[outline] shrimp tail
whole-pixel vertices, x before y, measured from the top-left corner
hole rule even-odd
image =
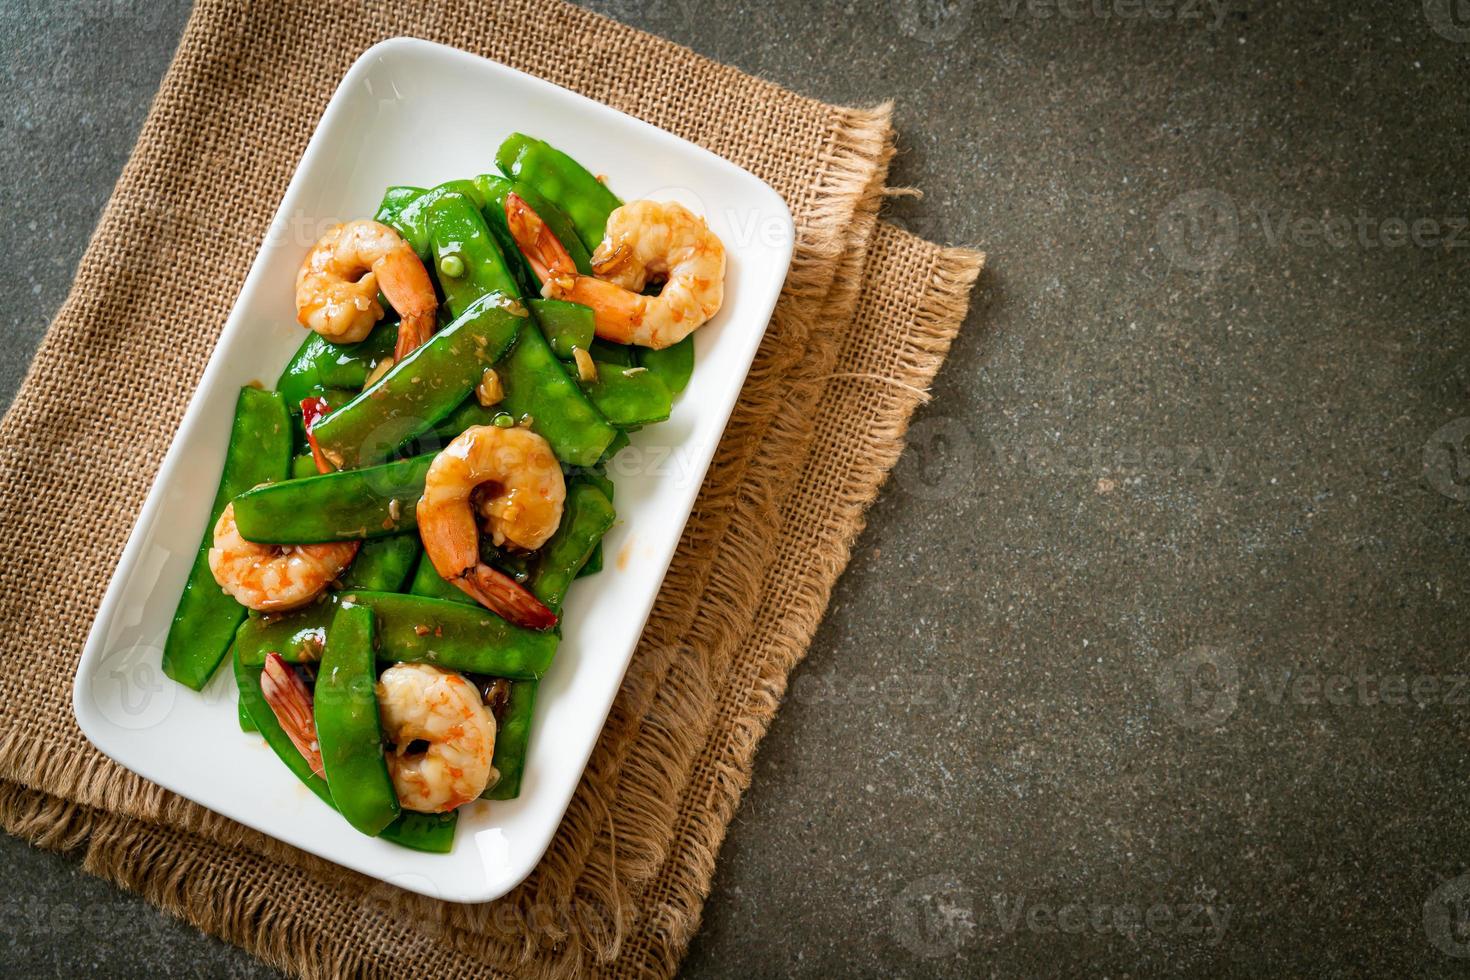
[[[549,629],[557,624],[558,616],[525,588],[503,573],[481,562],[453,580],[455,585],[482,605],[511,622],[522,627],[539,630]]]
[[[540,216],[520,197],[513,192],[507,195],[504,206],[509,229],[514,240],[531,265],[533,270],[544,286],[549,282],[554,285],[577,274],[575,263],[566,249]]]
[[[400,361],[410,353],[427,342],[431,338],[437,318],[432,312],[427,314],[404,315],[400,322],[395,348],[394,361]]]
[[[270,652],[264,663],[260,681],[262,694],[287,735],[317,776],[325,777],[324,766],[315,730],[314,714],[311,695],[298,675],[276,652]]]
[[[303,426],[316,467],[321,474],[332,473],[335,469],[325,455],[313,433],[313,426],[330,411],[325,398],[313,397],[301,400],[300,405],[303,417]]]

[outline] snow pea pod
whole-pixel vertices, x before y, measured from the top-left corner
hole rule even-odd
[[[569,484],[561,523],[553,536],[540,551],[527,588],[554,611],[559,611],[568,588],[616,518],[612,503],[604,493],[592,483],[577,477]]]
[[[533,326],[521,331],[521,336],[512,352],[497,369],[505,394],[501,407],[517,419],[531,415],[531,429],[547,439],[557,457],[563,462],[575,466],[590,466],[596,462],[618,432],[596,409],[562,366],[539,328]]]
[[[384,757],[375,682],[376,668],[373,646],[374,615],[370,607],[341,603],[332,621],[315,688],[314,713],[325,775],[331,796],[344,818],[356,829],[369,836],[377,836],[400,812],[399,802]]]
[[[479,404],[478,400],[473,396],[468,398],[434,428],[432,435],[442,443],[447,443],[471,426],[492,424],[495,417],[503,413],[496,407],[487,408]]]
[[[498,361],[520,333],[540,333],[521,329],[529,314],[518,301],[502,293],[486,293],[454,312],[456,319],[398,363],[351,402],[322,419],[312,430],[325,456],[340,469],[355,469],[389,459],[395,450],[448,415],[481,380],[484,370]]]
[[[637,360],[635,350],[632,345],[617,344],[598,338],[593,341],[588,350],[595,361],[627,367],[637,366]]]
[[[595,318],[591,308],[583,305],[559,300],[541,299],[531,299],[527,304],[556,356],[565,360],[573,358],[575,348],[588,349],[594,340]]]
[[[412,204],[427,193],[426,189],[412,186],[394,186],[388,188],[374,216],[374,220],[387,225],[395,230],[409,243],[421,260],[427,263],[430,255],[428,236],[422,213],[411,208]]]
[[[559,639],[554,631],[535,631],[517,627],[476,604],[423,596],[360,590],[343,592],[298,611],[274,617],[251,617],[240,627],[235,640],[237,655],[246,665],[259,668],[273,651],[292,664],[320,660],[337,604],[348,600],[372,608],[376,616],[378,658],[386,662],[425,662],[453,670],[516,679],[538,679],[550,665]]]
[[[470,598],[467,594],[439,575],[426,554],[420,561],[409,589],[410,594],[426,597],[477,605],[476,601]]]
[[[538,682],[534,681],[511,681],[507,706],[497,728],[492,764],[500,777],[480,795],[483,800],[507,800],[516,798],[519,794],[525,767]]]
[[[636,351],[636,362],[662,381],[672,395],[677,396],[686,388],[691,377],[695,362],[694,337],[692,333],[678,342],[664,349],[640,348]]]
[[[418,206],[424,210],[436,270],[449,308],[456,316],[462,314],[474,299],[489,293],[503,293],[508,296],[517,296],[520,287],[511,274],[478,206],[465,194],[445,188],[437,188],[420,200]]]
[[[362,389],[368,376],[378,363],[393,353],[399,325],[397,319],[385,319],[377,324],[365,339],[355,344],[336,344],[310,331],[276,382],[276,390],[281,393],[292,410],[304,399],[320,393],[323,388]]]
[[[273,616],[250,616],[240,626],[235,636],[235,655],[247,666],[258,668],[263,666],[267,653],[275,652],[289,663],[313,663],[320,660],[326,641],[328,629],[337,606],[337,596],[329,594],[318,601],[304,608]]]
[[[623,203],[605,185],[570,156],[544,142],[515,132],[503,142],[496,154],[496,164],[507,177],[530,184],[571,219],[582,242],[589,252],[595,249],[604,235],[608,215]]]
[[[436,454],[431,453],[374,467],[339,471],[258,487],[242,493],[234,499],[237,525],[247,540],[270,544],[295,544],[355,540],[401,534],[417,527],[416,505],[423,492],[425,475]]]
[[[208,551],[213,542],[213,528],[225,506],[235,495],[259,483],[286,479],[291,453],[291,426],[285,403],[280,395],[246,386],[238,397],[225,461],[210,515],[163,648],[162,669],[167,676],[193,689],[202,690],[225,655],[235,632],[247,611],[219,587],[208,564]]]
[[[448,669],[514,679],[538,679],[549,667],[560,638],[553,632],[520,628],[479,607],[438,599],[393,593],[356,591],[341,593],[342,601],[356,601],[371,607],[377,618],[380,657],[390,661],[431,663]]]
[[[262,695],[260,685],[261,665],[247,665],[238,654],[233,659],[235,677],[240,698],[253,724],[270,747],[293,774],[327,805],[337,809],[326,780],[316,775],[286,734]],[[446,814],[425,814],[405,812],[380,832],[379,837],[412,849],[434,853],[448,853],[452,848],[458,812],[452,811]]]
[[[418,559],[422,549],[418,535],[410,533],[364,540],[355,559],[341,578],[342,588],[389,592],[399,590]]]
[[[623,428],[650,424],[667,420],[671,411],[672,397],[666,385],[653,373],[646,368],[636,367],[629,368],[605,363],[596,363],[596,380],[581,383],[582,389],[601,414],[612,424]]]

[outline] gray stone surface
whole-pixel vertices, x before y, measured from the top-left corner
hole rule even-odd
[[[1470,525],[1470,371],[1466,149],[1470,142],[1470,24],[1451,0],[1389,4],[974,0],[746,6],[615,0],[594,7],[817,98],[860,104],[895,97],[902,148],[892,180],[927,192],[895,203],[891,217],[933,239],[984,246],[992,259],[974,308],[768,739],[722,857],[701,933],[684,966],[689,977],[1247,972],[1445,973],[1464,968],[1469,870],[1464,792],[1470,726],[1466,554]],[[7,254],[0,276],[10,353],[0,358],[0,391],[12,395],[135,135],[184,17],[182,5],[95,0],[72,9],[0,7],[8,98],[0,111]],[[103,966],[114,976],[268,974],[250,959],[77,872],[69,861],[2,839],[0,953],[13,971],[56,976]],[[74,924],[42,929],[31,909]]]

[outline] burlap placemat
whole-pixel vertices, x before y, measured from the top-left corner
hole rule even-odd
[[[722,838],[790,669],[805,652],[868,504],[898,453],[906,422],[959,326],[982,257],[925,243],[874,220],[891,143],[886,109],[850,110],[815,103],[574,7],[529,2],[237,4],[208,0],[197,5],[168,75],[61,310],[0,430],[0,520],[12,531],[13,555],[0,569],[0,619],[6,638],[0,675],[0,815],[8,830],[50,847],[86,848],[86,867],[281,966],[307,976],[473,973],[671,975],[694,930]],[[395,34],[412,34],[479,52],[587,94],[693,140],[757,173],[787,198],[797,226],[797,249],[782,298],[601,740],[549,852],[527,882],[501,901],[476,907],[434,902],[342,870],[231,823],[116,767],[86,744],[68,704],[74,665],[104,587],[175,426],[307,138],[338,79],[361,49]],[[87,540],[88,562],[55,576],[55,541]],[[75,397],[102,384],[105,399]],[[89,460],[79,488],[75,458]]]

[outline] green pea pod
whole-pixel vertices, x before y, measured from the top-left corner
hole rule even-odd
[[[270,747],[293,774],[327,805],[337,809],[326,781],[314,773],[286,734],[262,695],[260,685],[261,666],[245,664],[238,654],[233,658],[234,671],[241,702],[245,707],[252,722]],[[384,839],[412,849],[434,853],[448,853],[452,848],[457,812],[445,814],[422,814],[405,812],[378,835]]]
[[[422,213],[410,206],[428,192],[423,188],[407,186],[395,186],[388,188],[375,214],[374,219],[393,228],[410,244],[421,260],[427,263],[430,256],[428,236]]]
[[[602,570],[604,561],[603,546],[600,541],[593,550],[587,561],[578,572],[576,577],[581,578],[596,574]]]
[[[555,632],[524,629],[510,623],[480,607],[416,596],[389,593],[343,592],[343,600],[357,600],[372,607],[377,617],[381,656],[392,661],[432,663],[448,669],[514,679],[538,679],[550,666],[559,638]]]
[[[277,394],[246,386],[238,396],[228,449],[209,519],[173,619],[162,654],[162,669],[167,676],[197,691],[204,687],[226,654],[234,634],[247,612],[234,598],[222,592],[208,565],[208,552],[213,540],[213,527],[231,498],[259,483],[286,480],[290,458],[291,427],[284,400]]]
[[[422,199],[436,269],[450,312],[457,316],[463,314],[473,301],[486,294],[499,293],[515,297],[519,288],[486,224],[480,210],[469,196],[452,190],[436,189]]]
[[[483,800],[507,800],[516,798],[519,794],[525,768],[538,681],[512,681],[507,706],[497,728],[492,764],[500,777],[480,795]]]
[[[318,659],[336,602],[349,600],[371,607],[376,615],[379,658],[389,662],[428,662],[448,669],[514,679],[538,679],[550,665],[559,639],[554,631],[536,631],[515,626],[479,606],[414,595],[351,590],[302,610],[279,617],[252,617],[243,624],[235,639],[238,656],[249,666],[263,665],[267,653],[275,652],[291,663]]]
[[[341,603],[333,620],[317,678],[313,701],[317,735],[328,787],[338,809],[352,826],[368,836],[377,836],[401,811],[384,756],[375,683],[377,674],[373,645],[374,616],[370,607]]]
[[[492,424],[494,418],[502,413],[498,407],[487,408],[480,405],[476,397],[470,396],[434,428],[433,435],[442,443],[447,443],[471,426]]]
[[[458,810],[445,813],[433,814],[405,811],[392,823],[381,832],[380,838],[410,849],[428,853],[447,854],[452,850],[458,815]]]
[[[381,360],[392,355],[398,331],[398,320],[386,319],[377,324],[367,338],[356,344],[334,344],[313,331],[309,333],[278,379],[275,387],[284,397],[290,410],[298,412],[301,399],[319,395],[324,388],[350,389],[354,393],[362,388],[368,376]]]
[[[600,468],[588,468],[579,473],[579,479],[585,480],[598,488],[610,503],[614,500],[614,484]],[[603,545],[600,539],[585,562],[576,574],[577,579],[601,572],[603,566]],[[604,454],[609,458],[622,448],[629,444],[627,433],[619,429],[619,436]]]
[[[618,344],[596,338],[588,348],[589,352],[596,361],[613,364],[625,367],[632,367],[637,365],[637,359],[634,347],[630,345]]]
[[[318,444],[329,460],[340,469],[354,469],[387,460],[404,443],[426,431],[454,410],[481,380],[484,370],[498,361],[520,332],[539,335],[539,331],[520,329],[529,316],[519,302],[496,292],[478,297],[463,310],[456,311],[456,319],[396,365],[350,403],[326,416],[312,429]]]
[[[294,480],[307,478],[318,474],[319,472],[314,459],[308,451],[292,458],[291,462],[289,479]]]
[[[664,349],[638,348],[636,352],[637,363],[662,381],[672,396],[677,396],[686,388],[691,377],[695,362],[694,337],[693,332],[678,342]]]
[[[342,588],[388,592],[399,591],[417,561],[422,549],[418,535],[409,533],[363,541],[355,559],[341,578]]]
[[[246,710],[244,703],[237,696],[237,710],[239,726],[242,732],[254,732],[257,730],[253,721]]]
[[[435,186],[434,191],[444,191],[462,194],[472,201],[477,210],[485,208],[486,200],[484,193],[475,181],[467,179],[454,179]]]
[[[598,411],[612,424],[621,427],[640,426],[666,420],[670,416],[672,399],[669,390],[657,376],[645,368],[627,368],[599,362],[596,366],[596,379],[590,382],[582,382],[582,388]]]
[[[574,466],[590,466],[598,460],[616,435],[616,429],[603,418],[556,358],[540,329],[533,327],[522,330],[520,339],[504,362],[497,368],[505,395],[501,407],[518,419],[526,415],[532,416],[531,429],[546,438],[559,460]]]
[[[431,453],[378,466],[322,474],[247,490],[234,499],[237,525],[247,540],[269,544],[297,544],[357,540],[401,534],[417,527],[416,505],[423,492],[425,476],[435,454]]]
[[[503,142],[496,155],[497,167],[510,178],[530,184],[569,216],[587,250],[593,251],[602,240],[609,214],[623,203],[603,183],[568,155],[543,142],[516,132]]]
[[[528,302],[532,314],[557,357],[563,359],[572,359],[576,348],[589,349],[594,339],[595,317],[591,308],[583,305],[559,300],[533,299]]]
[[[235,655],[247,666],[258,668],[262,666],[268,653],[274,652],[290,663],[313,663],[320,660],[326,642],[328,629],[337,606],[337,597],[328,593],[320,600],[300,609],[281,614],[266,616],[252,615],[241,624],[235,636]]]
[[[606,532],[617,519],[612,503],[596,485],[578,478],[569,483],[562,520],[556,532],[540,551],[528,586],[531,592],[555,612],[560,610],[568,588]]]
[[[464,603],[471,605],[477,605],[476,601],[439,575],[429,558],[426,554],[420,561],[409,589],[410,593],[414,595]]]
[[[482,214],[506,261],[507,265],[516,279],[522,296],[539,296],[540,284],[527,258],[521,253],[510,232],[504,208],[506,198],[514,187],[512,182],[498,175],[484,174],[476,178],[473,182],[479,194]]]

